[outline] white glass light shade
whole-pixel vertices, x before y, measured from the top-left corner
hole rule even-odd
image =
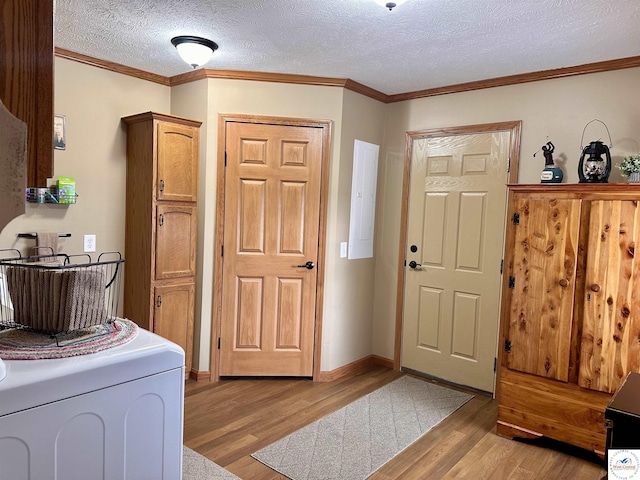
[[[174,37],[171,41],[176,48],[181,58],[186,62],[191,65],[194,69],[208,62],[212,56],[214,51],[218,48],[217,44],[209,40],[198,37],[188,36],[183,36],[179,37]]]
[[[391,1],[383,0],[375,0],[376,3],[387,8],[391,10],[395,7],[401,5],[407,1],[405,0],[395,0]]]

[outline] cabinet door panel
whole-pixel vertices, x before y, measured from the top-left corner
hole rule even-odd
[[[191,127],[169,123],[159,122],[157,133],[158,137],[157,162],[158,166],[157,175],[157,184],[156,199],[161,200],[182,201],[193,202],[197,201],[198,158],[199,130]]]
[[[532,199],[519,195],[515,200],[515,208],[520,217],[518,225],[513,225],[515,242],[511,266],[514,283],[509,314],[509,340],[511,344],[511,352],[506,354],[507,366],[511,369],[564,381],[568,380],[578,241],[581,200],[553,199]]]
[[[185,352],[185,372],[188,377],[191,367],[192,355],[195,288],[194,284],[163,285],[155,288],[155,306],[153,332],[179,345]]]
[[[155,278],[158,280],[171,278],[195,276],[196,251],[196,207],[187,207],[168,205],[158,205],[157,209]]]
[[[640,259],[635,259],[635,245],[640,235],[640,209],[636,201],[605,200],[591,202],[584,298],[577,299],[584,304],[584,315],[580,357],[579,386],[605,392],[615,392],[621,381],[629,371],[640,371],[640,296],[633,294],[640,284]]]

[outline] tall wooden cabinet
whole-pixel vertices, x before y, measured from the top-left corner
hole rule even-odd
[[[629,371],[640,371],[640,295],[632,293],[640,288],[640,255],[635,258],[635,246],[640,240],[640,187],[623,184],[577,184],[573,185],[511,185],[505,259],[505,272],[501,321],[501,357],[497,391],[499,403],[498,433],[507,436],[548,437],[603,453],[606,437],[604,410],[621,381]]]
[[[125,236],[124,316],[181,346],[185,351],[186,373],[190,372],[192,363],[197,234],[197,195],[200,122],[163,114],[149,112],[122,118],[127,127],[126,231]]]
[[[0,5],[0,99],[9,112],[27,124],[27,187],[47,187],[47,179],[53,176],[54,61],[54,0],[1,0]]]

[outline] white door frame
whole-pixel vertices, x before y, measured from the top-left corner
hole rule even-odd
[[[509,160],[509,169],[508,184],[517,183],[518,177],[521,125],[522,121],[509,121],[505,122],[484,124],[413,131],[406,132],[406,147],[403,180],[399,251],[398,262],[398,276],[396,302],[396,320],[394,354],[394,370],[401,370],[401,357],[405,276],[408,206],[411,164],[413,141],[419,139],[474,134],[490,133],[498,131],[510,131]],[[500,318],[495,318],[497,324]]]

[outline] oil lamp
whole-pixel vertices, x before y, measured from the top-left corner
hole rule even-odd
[[[611,170],[611,159],[610,148],[601,141],[591,141],[587,146],[583,148],[579,163],[578,169],[579,183],[607,183]],[[607,130],[609,137],[610,146],[612,147],[611,138],[608,129],[604,123],[599,120],[595,119],[585,125],[583,132],[582,139],[587,126],[595,120],[603,124]],[[602,157],[604,154],[605,158]]]

